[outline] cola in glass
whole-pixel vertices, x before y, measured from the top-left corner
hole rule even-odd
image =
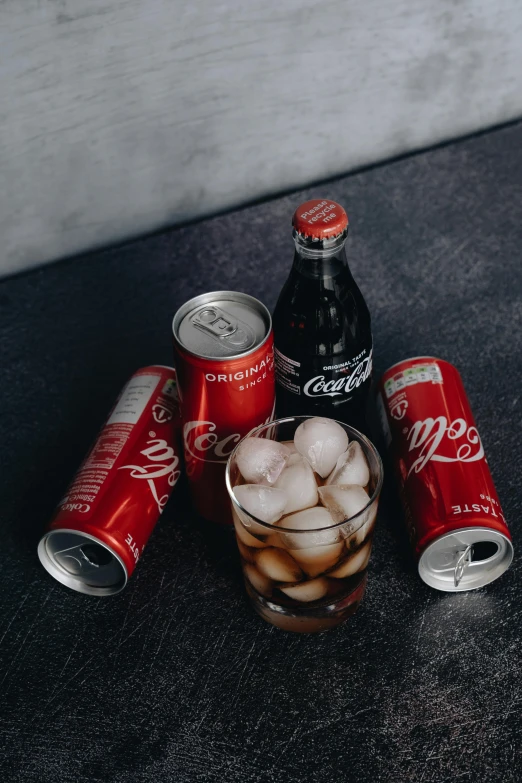
[[[367,403],[372,377],[372,339],[370,315],[364,299],[349,269],[345,249],[348,227],[348,215],[339,204],[323,198],[302,203],[293,215],[294,259],[289,276],[279,296],[273,319],[275,349],[277,416],[311,415],[329,417],[366,430]]]
[[[326,418],[302,416],[277,420],[257,428],[238,444],[228,461],[226,478],[246,588],[254,609],[267,621],[284,630],[299,632],[321,632],[338,625],[355,613],[364,595],[376,516],[383,478],[382,463],[374,446],[355,428]]]

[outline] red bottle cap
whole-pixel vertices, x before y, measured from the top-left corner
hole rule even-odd
[[[324,199],[315,199],[303,203],[296,210],[293,216],[292,224],[296,233],[318,240],[330,238],[340,234],[348,228],[348,217],[344,209],[338,203]]]

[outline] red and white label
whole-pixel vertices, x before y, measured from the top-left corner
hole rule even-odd
[[[230,455],[243,436],[239,433],[226,434],[220,438],[216,423],[209,421],[189,421],[183,427],[183,439],[186,458],[192,457],[197,460],[208,463],[226,463]],[[275,402],[270,414],[265,421],[258,423],[252,430],[273,420],[275,409]]]
[[[460,376],[453,366],[442,360],[420,357],[402,362],[388,370],[382,378],[378,409],[387,442],[391,450],[406,512],[406,519],[417,555],[421,554],[430,543],[450,531],[468,527],[481,527],[493,529],[510,538],[486,459],[485,453]]]
[[[125,386],[106,423],[59,505],[51,525],[52,529],[67,528],[85,532],[106,542],[118,552],[131,572],[180,475],[180,457],[176,450],[179,433],[179,416],[176,396],[175,373],[171,368],[149,367],[136,373]]]
[[[210,421],[190,421],[185,424],[183,428],[183,437],[185,450],[186,454],[195,459],[207,462],[221,463],[226,462],[229,456],[242,437],[240,433],[233,433],[220,438],[217,432],[216,424]]]
[[[158,385],[161,376],[153,374],[148,374],[144,375],[137,375],[130,379],[124,388],[118,402],[107,421],[107,425],[118,424],[124,423],[133,425],[137,424]]]
[[[163,439],[151,439],[146,442],[146,447],[139,452],[144,458],[144,464],[130,464],[122,465],[118,470],[128,470],[130,475],[133,479],[146,481],[157,504],[159,513],[161,514],[170,496],[170,492],[162,493],[159,480],[165,478],[170,489],[174,487],[180,475],[179,465],[180,461],[173,448]]]
[[[404,433],[409,445],[409,452],[413,454],[414,459],[409,470],[408,475],[413,471],[418,474],[429,461],[442,462],[475,462],[484,458],[484,450],[476,427],[469,425],[463,418],[457,418],[450,422],[444,415],[436,418],[429,417],[421,421],[417,421]]]

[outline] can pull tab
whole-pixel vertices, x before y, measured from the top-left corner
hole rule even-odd
[[[462,552],[458,553],[459,555],[454,571],[454,584],[457,588],[464,574],[465,569],[469,566],[472,561],[473,551],[473,545],[469,544]]]
[[[218,337],[226,337],[234,334],[237,330],[237,323],[226,313],[216,306],[202,308],[196,312],[192,319],[193,324],[200,329]]]
[[[69,573],[75,575],[86,575],[98,571],[101,567],[109,565],[113,559],[111,554],[104,548],[98,544],[86,542],[54,553],[55,560]]]
[[[211,305],[199,309],[192,317],[192,324],[197,328],[215,338],[224,341],[235,348],[247,349],[253,345],[255,341],[255,337],[250,327],[217,306]]]

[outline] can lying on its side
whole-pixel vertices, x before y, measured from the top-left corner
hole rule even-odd
[[[429,585],[442,591],[462,591],[481,587],[498,578],[510,565],[513,555],[513,546],[486,460],[483,447],[459,373],[449,362],[430,357],[418,357],[400,362],[387,370],[381,379],[378,404],[381,421],[399,482],[411,541],[417,557],[420,577]]]
[[[171,368],[155,365],[138,370],[124,387],[110,415],[60,503],[46,533],[39,543],[38,552],[41,563],[52,576],[65,585],[80,592],[101,596],[117,593],[124,588],[180,475],[180,424],[175,370]]]
[[[204,294],[186,302],[176,313],[173,320],[175,359],[179,388],[186,471],[195,508],[205,519],[232,525],[231,507],[225,483],[225,470],[228,457],[241,438],[257,426],[268,422],[273,418],[275,405],[273,338],[270,315],[266,307],[254,297],[239,292],[221,291]]]

